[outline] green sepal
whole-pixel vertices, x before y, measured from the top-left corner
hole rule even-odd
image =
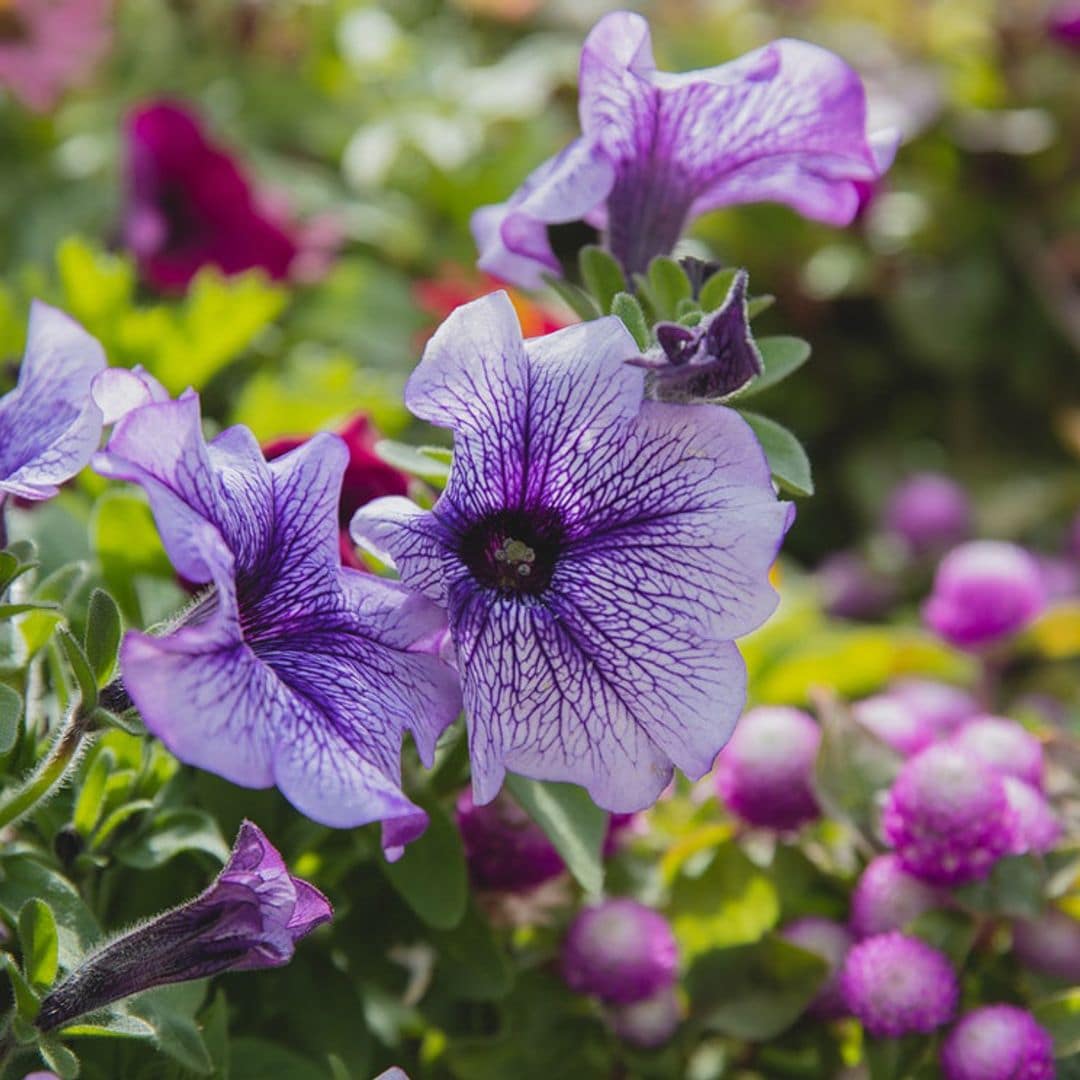
[[[639,349],[643,351],[647,349],[651,340],[651,335],[644,311],[637,298],[627,292],[620,292],[613,298],[611,306],[611,314],[619,318],[633,337]]]
[[[609,311],[614,296],[628,288],[622,268],[614,257],[600,246],[589,245],[581,249],[579,256],[579,267],[586,290],[596,302],[599,312]]]

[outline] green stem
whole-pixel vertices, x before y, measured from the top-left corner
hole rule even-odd
[[[7,826],[21,817],[41,801],[49,796],[54,788],[64,777],[69,767],[75,759],[83,739],[90,727],[89,719],[77,706],[71,713],[64,727],[53,744],[48,754],[20,787],[0,804],[0,828]]]

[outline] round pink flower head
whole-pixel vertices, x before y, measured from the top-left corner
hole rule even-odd
[[[945,1041],[941,1053],[941,1063],[945,1080],[1052,1080],[1055,1075],[1052,1038],[1030,1013],[1012,1005],[1001,1004],[982,1007],[966,1014],[952,1030]]]
[[[821,737],[820,729],[811,716],[800,710],[786,707],[764,706],[749,710],[739,722],[732,738],[719,757],[716,769],[716,782],[719,795],[733,812],[750,824],[781,830],[791,829],[820,815],[812,787],[812,775]]]
[[[941,905],[942,898],[938,891],[907,871],[896,854],[891,853],[878,856],[867,865],[856,886],[851,898],[850,924],[853,931],[860,938],[902,929],[923,913]]]
[[[1080,50],[1080,0],[1063,0],[1052,7],[1046,19],[1046,25],[1049,35],[1060,44],[1071,49]]]
[[[1063,834],[1063,825],[1051,806],[1040,791],[1014,776],[1004,776],[1003,781],[1007,801],[1014,820],[1012,854],[1037,853],[1046,853],[1054,847]]]
[[[1023,965],[1034,971],[1071,984],[1080,984],[1080,921],[1056,907],[1047,907],[1041,916],[1034,920],[1019,920],[1013,924],[1013,942],[1014,952]]]
[[[674,984],[677,970],[677,945],[669,924],[662,915],[632,899],[618,897],[581,911],[568,930],[562,949],[562,974],[568,986],[579,993],[591,994],[609,1003],[623,1005],[641,1001]]]
[[[892,683],[888,689],[889,696],[905,702],[941,737],[950,734],[963,723],[980,712],[978,704],[973,695],[962,688],[934,680],[917,678],[905,678]]]
[[[1009,543],[993,541],[974,541],[953,549],[938,566],[931,595],[923,607],[923,620],[936,633],[957,648],[972,650],[991,645],[1025,628],[1042,611],[1046,601],[1044,580],[1037,561],[1024,549]]]
[[[882,817],[883,834],[898,853],[905,868],[930,883],[948,885],[983,878],[997,859],[1012,850],[1014,825],[1001,777],[972,755],[947,744],[935,744],[909,760],[901,770],[887,796]]]
[[[961,486],[945,475],[927,472],[912,475],[894,489],[885,508],[884,523],[887,531],[898,537],[913,554],[920,556],[942,551],[970,536],[972,529],[972,509],[969,497]]]
[[[878,694],[862,700],[853,706],[852,713],[857,722],[899,753],[906,757],[918,752],[935,741],[936,731],[919,712],[902,699],[888,694]]]
[[[531,820],[522,808],[505,791],[485,806],[475,806],[471,791],[466,790],[459,797],[456,808],[457,822],[462,838],[471,879],[478,888],[522,893],[560,874],[565,868],[564,862],[541,828]]]
[[[868,938],[853,947],[848,954],[841,975],[841,989],[848,1008],[860,1021],[869,1034],[876,1037],[898,1037],[915,1033],[927,1034],[949,1022],[955,1011],[959,993],[958,981],[950,962],[944,954],[921,941],[898,932],[892,932]]]
[[[638,1002],[614,1007],[611,1014],[612,1026],[617,1036],[631,1045],[646,1048],[658,1047],[669,1041],[680,1025],[682,1014],[675,986],[669,986]]]
[[[814,916],[806,916],[792,922],[781,930],[780,936],[791,943],[824,959],[828,966],[828,974],[817,994],[808,1007],[808,1013],[823,1019],[835,1018],[846,1014],[845,1002],[840,988],[840,973],[849,950],[854,940],[848,928],[830,919]]]
[[[1041,742],[1017,722],[1003,717],[985,715],[973,719],[966,723],[953,738],[953,744],[964,751],[972,754],[1002,776],[1014,776],[1041,791],[1043,784],[1043,750]]]

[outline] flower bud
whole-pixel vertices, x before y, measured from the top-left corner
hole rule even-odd
[[[856,886],[851,898],[850,921],[853,932],[861,938],[902,929],[925,912],[941,906],[943,898],[939,892],[906,870],[898,855],[890,853],[878,856],[867,865]]]
[[[945,1041],[941,1053],[941,1063],[945,1080],[1044,1080],[1052,1080],[1055,1075],[1052,1038],[1030,1013],[1018,1007],[1003,1004],[982,1007],[966,1014],[955,1026]]]
[[[888,689],[889,696],[901,700],[917,713],[923,721],[941,737],[949,735],[964,722],[981,711],[973,694],[959,687],[929,679],[906,678],[893,682]]]
[[[972,754],[1002,776],[1013,776],[1041,791],[1043,784],[1043,750],[1041,742],[1017,722],[1003,717],[984,715],[967,721],[953,738],[951,743],[963,751]]]
[[[963,488],[949,477],[934,473],[919,473],[908,478],[895,488],[889,498],[884,515],[885,529],[899,538],[914,555],[921,556],[945,550],[968,537],[972,530],[972,509],[969,497]]]
[[[918,712],[901,699],[886,693],[864,699],[853,706],[852,713],[857,722],[899,753],[906,757],[918,752],[935,741],[937,733]]]
[[[1014,820],[1012,854],[1038,853],[1043,854],[1051,850],[1063,835],[1063,825],[1048,802],[1040,791],[1014,776],[1004,776],[1003,784],[1009,808]]]

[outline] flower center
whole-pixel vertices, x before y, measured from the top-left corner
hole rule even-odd
[[[476,580],[486,587],[508,594],[538,594],[544,591],[550,582],[562,546],[563,532],[560,517],[555,511],[541,508],[534,510],[500,510],[486,516],[469,528],[463,536],[459,550],[461,557]]]

